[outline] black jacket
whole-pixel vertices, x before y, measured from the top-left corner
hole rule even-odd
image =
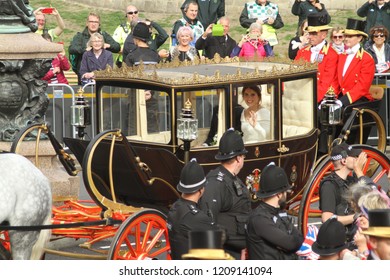
[[[281,209],[269,205],[264,202],[260,202],[259,206],[250,215],[247,227],[247,246],[249,259],[254,260],[291,260],[298,259],[298,257],[295,253],[303,243],[304,239],[300,231],[297,230],[285,211],[281,211]]]
[[[373,27],[377,25],[381,25],[385,26],[388,31],[390,31],[390,4],[389,2],[385,2],[383,7],[380,10],[377,4],[377,0],[369,4],[367,0],[357,11],[357,15],[361,17],[366,17],[366,21],[367,23],[365,27],[365,31],[368,35],[369,34],[369,30]],[[389,38],[386,39],[389,40]]]
[[[203,37],[198,38],[195,45],[196,49],[201,50],[205,50],[205,56],[210,59],[214,58],[214,55],[217,53],[223,58],[227,56],[229,58],[232,51],[237,44],[235,40],[230,37],[228,34],[225,38],[225,36],[219,36],[215,37],[210,35],[205,38],[207,39],[203,39]]]
[[[242,11],[239,19],[240,23],[241,26],[245,28],[249,28],[251,24],[257,21],[257,18],[249,19],[247,5],[249,3],[246,3],[243,10]],[[278,13],[273,24],[271,26],[276,29],[279,29],[283,27],[284,25],[284,24],[281,17],[279,11]],[[268,5],[271,3],[268,1],[267,0],[266,5]]]
[[[321,4],[322,10],[318,9],[308,1],[301,1],[295,0],[294,4],[293,4],[291,9],[291,13],[299,17],[298,21],[297,30],[297,34],[299,34],[299,28],[304,20],[307,19],[308,15],[311,14],[319,13],[320,12],[327,16],[328,18],[327,24],[329,24],[331,20],[331,17],[327,11],[324,4],[322,2]]]
[[[202,24],[205,30],[210,24],[218,22],[217,21],[217,20],[225,15],[225,0],[202,1],[196,1],[198,4],[198,16],[197,16],[199,20]],[[182,5],[181,9],[184,15],[184,7],[187,2],[193,1],[195,0],[185,0]]]
[[[227,240],[224,248],[238,252],[245,248],[246,248],[245,235],[245,226],[247,222],[251,208],[250,194],[247,188],[237,176],[233,176],[226,168],[221,165],[215,169],[210,171],[206,177],[207,179],[207,186],[205,187],[205,191],[199,203],[201,209],[205,211],[209,209],[212,213],[215,221],[219,226],[227,231]]]
[[[364,45],[364,49],[372,56],[375,62],[375,64],[378,64],[378,61],[377,56],[374,50],[373,45],[374,43],[370,40]],[[385,43],[384,45],[385,49],[385,58],[386,62],[389,62],[390,60],[390,45],[389,43]]]
[[[134,66],[138,65],[141,61],[145,64],[157,64],[160,62],[160,58],[157,52],[154,50],[148,47],[136,47],[134,50],[130,51],[130,53],[125,57],[124,62],[125,62],[127,66]]]
[[[195,230],[199,230],[199,231],[216,229],[213,222],[212,218],[204,212],[198,208],[198,205],[194,202],[187,200],[183,198],[180,198],[173,204],[168,214],[168,221],[169,239],[171,247],[171,256],[173,260],[181,259],[181,255],[188,253],[189,247],[188,232]]]
[[[168,38],[169,36],[165,30],[158,24],[152,21],[151,25],[157,32],[157,34],[151,34],[150,38],[146,41],[146,42],[150,48],[156,51],[157,51],[160,46],[164,44],[164,43]],[[128,54],[136,48],[133,37],[132,33],[130,33],[127,37],[124,43],[123,50],[123,59],[125,59]]]

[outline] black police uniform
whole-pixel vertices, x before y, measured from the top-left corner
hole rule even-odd
[[[172,259],[176,260],[183,259],[180,257],[184,254],[188,253],[189,247],[188,233],[191,231],[215,230],[216,228],[211,217],[207,215],[204,211],[200,210],[195,202],[187,200],[183,198],[179,198],[172,206],[168,214],[168,221],[169,239],[171,247],[171,255]]]
[[[374,184],[371,178],[365,176],[361,176],[358,180],[354,173],[353,176],[348,176],[345,180],[340,177],[333,171],[331,174],[323,179],[320,184],[320,200],[319,207],[322,212],[328,212],[333,213],[338,216],[345,216],[354,214],[354,212],[346,199],[346,195],[351,185],[358,182],[358,181],[362,181],[368,184]],[[347,241],[352,242],[357,229],[356,223],[355,225],[354,223],[346,226]]]
[[[211,212],[216,223],[222,228],[226,230],[227,235],[227,239],[224,245],[224,249],[231,252],[239,252],[246,247],[245,234],[245,225],[248,219],[251,208],[250,195],[248,190],[241,180],[236,176],[232,175],[226,168],[221,165],[207,174],[207,187],[205,188],[205,192],[199,202],[200,208],[205,211],[211,211]]]
[[[293,260],[299,258],[295,253],[303,243],[304,239],[301,233],[297,230],[285,211],[274,207],[262,201],[261,201],[256,209],[250,215],[247,227],[247,238],[248,258],[252,260],[256,259],[269,260]]]

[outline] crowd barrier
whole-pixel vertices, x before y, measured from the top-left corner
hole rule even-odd
[[[52,132],[61,143],[63,142],[63,137],[68,137],[77,138],[77,129],[71,125],[71,106],[73,105],[80,86],[71,86],[67,84],[48,84],[47,90],[47,94],[50,100],[48,108],[45,114],[44,119],[49,125]],[[90,83],[82,87],[84,91],[84,96],[86,100],[91,107],[91,121],[93,123],[85,128],[86,138],[91,139],[95,136],[96,129],[95,128],[95,84]]]

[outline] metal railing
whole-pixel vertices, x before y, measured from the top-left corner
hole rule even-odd
[[[49,105],[44,117],[45,122],[47,122],[56,138],[62,143],[63,141],[63,137],[70,137],[77,138],[77,131],[71,124],[71,107],[74,103],[75,98],[77,94],[78,89],[67,84],[48,84],[47,90],[47,94],[50,100]],[[93,138],[96,132],[95,125],[95,84],[91,83],[83,86],[84,96],[91,108],[91,125],[87,127],[85,131],[88,138]]]

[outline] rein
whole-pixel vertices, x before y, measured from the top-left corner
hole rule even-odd
[[[7,230],[26,231],[30,231],[45,230],[49,229],[68,228],[83,227],[87,226],[104,225],[108,226],[109,225],[115,225],[120,224],[123,222],[120,220],[116,220],[109,218],[108,219],[96,221],[84,222],[70,223],[66,224],[46,225],[24,226],[18,226],[0,225],[0,230]]]

